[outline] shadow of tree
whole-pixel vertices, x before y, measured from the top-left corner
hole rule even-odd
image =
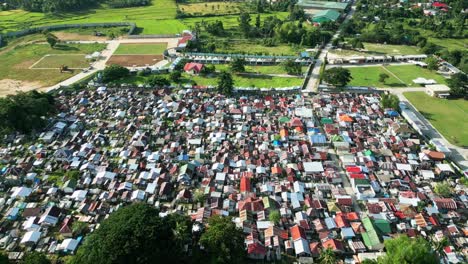
[[[423,111],[420,110],[419,112],[428,120],[434,121],[432,120],[435,120],[431,117],[433,117],[433,114]]]
[[[70,51],[77,51],[80,50],[76,47],[72,47],[67,45],[59,44],[54,47],[55,50]]]

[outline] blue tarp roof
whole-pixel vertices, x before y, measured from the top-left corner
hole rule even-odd
[[[390,116],[395,117],[399,116],[399,113],[397,111],[393,110],[388,110],[387,109],[386,114]]]
[[[319,135],[314,135],[310,136],[310,140],[312,143],[313,144],[323,144],[327,143],[327,140],[325,135],[323,135],[317,134]]]

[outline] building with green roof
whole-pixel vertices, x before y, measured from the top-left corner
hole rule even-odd
[[[320,23],[333,21],[334,22],[338,20],[340,16],[340,13],[335,10],[327,9],[328,10],[323,10],[319,12],[313,16],[312,21],[316,23]]]
[[[367,231],[361,234],[363,239],[363,241],[367,248],[371,250],[378,250],[383,249],[384,245],[381,241],[376,231],[371,219],[367,216],[361,219],[364,227]]]
[[[339,11],[343,11],[348,7],[349,3],[334,2],[324,1],[303,0],[302,0],[299,0],[297,4],[298,6],[303,8],[306,9],[320,9],[322,10],[331,9]]]

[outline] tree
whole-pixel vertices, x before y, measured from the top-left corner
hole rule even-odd
[[[437,70],[438,68],[438,61],[435,57],[431,56],[425,59],[425,63],[427,64],[427,68],[432,71],[433,70]]]
[[[246,63],[245,59],[241,58],[235,58],[235,59],[231,61],[230,66],[230,70],[233,72],[245,72],[245,63]]]
[[[45,34],[46,40],[50,46],[50,47],[54,48],[59,41],[58,37],[57,37],[53,34],[49,32],[48,32]]]
[[[251,27],[250,23],[251,19],[250,14],[246,12],[242,12],[239,17],[238,20],[239,24],[239,28],[246,38],[247,37],[249,36],[251,31]]]
[[[232,218],[228,217],[213,216],[209,220],[207,230],[202,235],[200,239],[200,243],[208,253],[208,258],[210,263],[224,263],[228,264],[231,263],[235,264],[239,263],[243,263],[245,255],[244,242],[245,238],[243,234],[242,230],[238,229],[232,221]]]
[[[119,209],[102,222],[99,228],[89,235],[71,262],[72,264],[91,263],[101,264],[122,263],[152,263],[156,260],[160,263],[187,263],[188,261],[184,248],[188,241],[191,234],[191,223],[188,218],[175,214],[168,215],[163,218],[159,217],[159,211],[151,206],[141,203],[137,203]]]
[[[451,95],[458,97],[468,97],[468,76],[464,73],[460,72],[453,75],[452,76],[447,82],[451,90]]]
[[[434,188],[434,192],[439,195],[443,197],[450,197],[452,194],[453,190],[451,186],[450,187],[450,183],[446,182],[439,182],[441,183],[437,183]]]
[[[152,87],[161,87],[168,86],[170,85],[170,81],[162,76],[156,75],[155,75],[151,77],[148,82]]]
[[[352,80],[352,77],[350,72],[348,69],[340,67],[335,67],[324,71],[323,77],[325,82],[326,82],[336,87],[343,87],[347,84]]]
[[[86,222],[74,221],[72,224],[72,231],[75,236],[81,236],[87,233],[89,228],[88,229],[88,225]]]
[[[319,261],[319,263],[324,264],[335,264],[336,262],[336,257],[334,252],[332,248],[330,247],[327,248],[322,250],[320,254]]]
[[[175,83],[179,83],[182,76],[182,73],[179,71],[178,71],[175,70],[170,73],[170,80]]]
[[[387,252],[385,256],[381,258],[378,262],[383,264],[404,263],[417,263],[434,264],[438,263],[438,259],[436,254],[431,247],[431,245],[424,239],[420,237],[416,238],[417,239],[411,238],[405,235],[401,235],[393,239],[385,240],[385,247]]]
[[[384,83],[386,82],[384,81],[390,77],[389,75],[385,73],[381,73],[380,75],[379,73],[379,82]]]
[[[234,84],[233,81],[232,76],[229,72],[223,71],[219,74],[218,85],[217,89],[219,91],[218,92],[225,95],[231,95],[232,93],[233,88]]]
[[[275,210],[270,212],[268,218],[269,216],[269,221],[274,222],[272,223],[278,224],[280,222],[281,216],[279,212],[280,211]]]
[[[389,94],[382,94],[380,103],[381,103],[382,108],[391,108],[397,111],[399,111],[399,99],[397,95],[388,93]]]
[[[200,74],[205,76],[211,74],[215,72],[216,70],[215,66],[212,64],[207,64],[201,69]]]
[[[115,64],[111,64],[113,65],[108,66],[103,70],[102,75],[102,79],[105,83],[113,81],[129,76],[130,72],[128,69],[122,66]]]
[[[23,264],[51,264],[51,262],[46,256],[44,253],[34,252],[30,252],[32,253],[28,253],[21,262]]]
[[[2,252],[0,252],[0,264],[9,264],[10,262],[8,256]]]
[[[282,64],[283,69],[289,74],[292,75],[298,75],[302,74],[302,69],[301,65],[295,62],[294,61],[294,60],[289,59],[285,61]]]

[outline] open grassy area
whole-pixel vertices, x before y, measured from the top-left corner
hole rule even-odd
[[[36,63],[31,69],[38,69],[42,68],[53,69],[53,68],[57,69],[64,65],[65,65],[72,69],[82,69],[89,66],[89,61],[86,59],[84,54],[51,54],[45,56]]]
[[[349,85],[354,86],[359,86],[382,87],[405,87],[405,85],[393,76],[386,71],[382,66],[373,66],[369,67],[350,67],[346,69],[349,69],[353,78]],[[378,82],[380,73],[385,73],[390,76],[384,83]]]
[[[30,12],[22,10],[0,11],[0,32],[16,31],[30,27],[58,24],[83,23],[116,22],[128,21],[137,23],[137,27],[144,28],[143,32],[151,32],[158,33],[162,31],[174,31],[170,33],[179,33],[179,30],[175,30],[180,24],[176,23],[175,18],[177,6],[174,0],[153,0],[151,6],[126,8],[120,8],[112,9],[103,5],[99,8],[77,12],[63,13],[54,15],[35,12]],[[159,22],[159,20],[175,19],[163,25]]]
[[[246,65],[245,68],[246,72],[250,73],[267,74],[287,74],[287,73],[282,66],[278,65],[266,66],[256,66]],[[225,64],[221,64],[219,65],[215,65],[217,71],[225,70],[229,70],[229,65]],[[302,72],[304,73],[306,72],[308,67],[302,67]]]
[[[89,54],[95,51],[99,51],[105,48],[105,44],[76,44],[60,45],[53,49],[49,45],[43,44],[31,44],[29,45],[20,45],[13,49],[4,52],[0,54],[0,80],[8,79],[22,81],[37,82],[43,86],[49,86],[57,83],[72,76],[79,72],[69,73],[60,73],[57,69],[45,70],[38,70],[28,69],[32,65],[47,54],[63,54],[67,55],[72,54]]]
[[[271,47],[265,47],[263,44],[259,43],[244,41],[235,41],[237,42],[227,41],[229,42],[219,47],[217,45],[216,53],[233,53],[252,54],[275,55],[298,55],[299,52],[304,49],[294,48],[285,44],[279,44],[275,46]]]
[[[434,71],[431,71],[425,68],[420,67],[415,65],[393,65],[385,67],[393,73],[406,84],[409,86],[418,86],[411,81],[419,77],[429,79],[433,79],[440,84],[446,84],[446,78]]]
[[[225,14],[236,14],[240,13],[241,8],[243,5],[242,3],[230,2],[207,2],[203,3],[195,3],[179,4],[178,6],[180,11],[187,14],[196,16],[199,15],[205,15],[214,14],[218,15]]]
[[[365,48],[366,49],[368,53],[380,54],[395,55],[411,55],[420,54],[422,53],[419,48],[415,46],[399,45],[380,44],[368,43],[363,43]]]
[[[233,75],[234,85],[240,87],[275,88],[297,86],[301,86],[304,78],[294,77],[275,77],[264,75],[255,76],[239,75]],[[202,86],[213,86],[217,85],[218,81],[216,73],[209,77],[199,76],[195,76],[184,73],[183,72],[181,84],[191,83],[195,83]],[[139,76],[133,75],[126,78],[114,82],[118,84],[124,83],[129,84],[134,84],[138,85],[147,83],[150,76]],[[166,78],[170,78],[168,74],[164,74],[160,75]]]
[[[427,118],[436,129],[449,141],[453,144],[464,147],[468,147],[468,122],[466,122],[468,114],[468,101],[461,99],[454,100],[440,99],[428,96],[425,92],[407,92],[403,94],[419,111],[423,115]]]
[[[139,44],[120,44],[116,51],[115,50],[114,55],[159,55],[163,54],[163,53],[167,47],[167,44],[159,43],[153,43],[143,44],[137,43]]]

